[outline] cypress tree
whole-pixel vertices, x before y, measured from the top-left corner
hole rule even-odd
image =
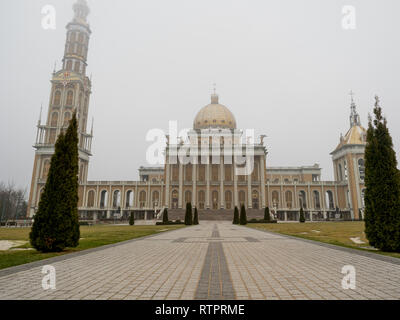
[[[240,223],[241,225],[245,225],[247,224],[247,220],[246,211],[244,204],[242,204],[240,212]]]
[[[365,150],[365,184],[366,188],[365,193],[365,230],[366,236],[372,246],[384,251],[393,251],[400,252],[400,176],[397,166],[396,154],[393,148],[393,143],[387,125],[386,119],[382,114],[382,110],[379,104],[379,98],[375,96],[374,119],[369,119],[367,134],[367,142]]]
[[[239,216],[239,211],[237,207],[238,206],[235,206],[234,211],[233,225],[234,224],[238,224],[240,223]]]
[[[134,213],[135,212],[131,212],[130,214],[129,225],[134,225],[135,224]]]
[[[61,251],[67,247],[78,247],[80,235],[78,212],[78,172],[79,168],[78,149],[78,137],[76,113],[74,114],[65,135],[61,132],[55,145],[55,152],[52,156],[47,180],[39,202],[39,206],[38,211],[34,217],[34,222],[30,234],[30,241],[32,246],[39,251],[44,252],[57,252]]]
[[[192,207],[190,202],[189,201],[186,205],[185,221],[185,225],[191,225],[193,224],[192,211]]]
[[[163,222],[164,224],[168,224],[169,219],[168,218],[168,211],[166,207],[163,212]]]
[[[193,225],[197,225],[199,224],[198,213],[197,207],[195,207],[194,212]]]
[[[264,220],[269,222],[271,220],[270,218],[270,214],[269,207],[266,207],[264,211]]]
[[[300,216],[299,221],[300,223],[304,223],[305,221],[305,217],[304,212],[302,206],[300,209]]]

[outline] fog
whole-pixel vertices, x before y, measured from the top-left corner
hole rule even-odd
[[[215,82],[220,103],[225,105],[234,113],[239,129],[255,129],[257,134],[267,134],[265,141],[268,149],[267,166],[294,166],[319,164],[323,169],[323,179],[332,180],[333,176],[330,152],[339,144],[340,133],[345,134],[349,127],[350,101],[349,90],[353,91],[363,127],[367,127],[367,115],[372,112],[375,94],[379,95],[398,156],[400,144],[400,90],[399,1],[358,0],[350,3],[356,8],[356,29],[342,28],[342,8],[348,1],[331,0],[277,1],[233,0],[139,0],[87,0],[91,11],[88,19],[92,30],[89,51],[87,75],[92,74],[92,94],[89,109],[90,118],[94,118],[93,156],[89,165],[89,180],[137,180],[139,166],[146,165],[146,150],[152,144],[145,139],[147,131],[154,128],[168,129],[168,120],[176,120],[180,129],[192,127],[194,116],[208,102]],[[72,6],[75,0],[1,0],[0,5],[0,30],[2,43],[0,53],[0,109],[0,181],[14,181],[18,186],[30,187],[34,155],[33,146],[41,104],[43,104],[43,115],[47,115],[51,76],[55,63],[59,70],[64,50],[66,26],[73,16]],[[56,10],[56,30],[44,30],[41,25],[43,5],[52,4]]]

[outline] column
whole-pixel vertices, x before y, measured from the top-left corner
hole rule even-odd
[[[210,207],[210,160],[208,155],[207,159],[206,170],[206,184],[207,182],[206,189],[206,209],[209,209]]]
[[[225,206],[224,199],[224,166],[223,155],[220,155],[220,199],[221,199],[220,203],[220,207],[222,210]]]
[[[266,157],[262,156],[260,158],[260,182],[261,186],[260,190],[261,198],[261,208],[265,208],[266,207],[265,186],[265,158]]]
[[[166,188],[165,195],[165,207],[168,208],[169,208],[169,202],[170,194],[169,190],[170,184],[170,166],[168,158],[168,152],[166,155],[166,182],[165,180],[166,185],[165,190]]]
[[[136,181],[135,190],[134,202],[133,206],[136,208],[138,208],[138,200],[139,202],[138,198],[139,196],[138,185],[138,181]]]
[[[178,208],[182,208],[183,200],[183,166],[181,162],[179,160],[179,185],[178,198]]]
[[[234,186],[234,195],[233,193],[234,201],[234,205],[237,206],[240,210],[239,206],[238,195],[237,183],[236,166],[236,162],[235,157],[233,154],[232,168],[233,172]]]
[[[193,161],[192,166],[192,207],[197,207],[196,198],[197,192],[196,188],[197,174],[197,161]]]
[[[147,203],[147,208],[151,208],[152,207],[151,202],[151,196],[150,192],[151,194],[150,185],[150,178],[148,181],[147,196],[146,203],[147,201],[146,205]]]
[[[111,218],[111,213],[110,209],[112,206],[112,192],[111,183],[109,186],[109,191],[107,205],[107,219]]]
[[[248,198],[247,196],[248,202],[248,208],[252,208],[252,198],[251,187],[252,175],[251,173],[247,175],[247,180],[248,184],[247,182],[248,188]],[[247,162],[247,158],[246,161]],[[245,164],[247,165],[247,163]]]

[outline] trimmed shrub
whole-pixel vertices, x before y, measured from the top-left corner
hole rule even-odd
[[[167,223],[169,221],[168,218],[168,211],[166,207],[163,212],[163,218],[162,216],[163,220],[163,223]]]
[[[185,221],[185,225],[191,225],[193,224],[192,207],[190,202],[189,201],[186,205]]]
[[[241,206],[240,215],[240,225],[246,225],[247,223],[247,219],[246,210],[244,204]]]
[[[134,225],[135,224],[134,213],[135,212],[131,212],[130,214],[129,225]]]
[[[270,221],[271,219],[270,214],[269,207],[266,207],[264,211],[264,220],[266,221]]]
[[[301,206],[300,211],[300,216],[299,221],[300,223],[304,223],[305,222],[305,218],[303,209]]]
[[[194,212],[193,225],[198,225],[199,223],[198,214],[197,207],[195,207]]]
[[[235,206],[234,211],[233,225],[234,224],[238,224],[240,223],[239,218],[239,211],[237,207],[238,206]]]

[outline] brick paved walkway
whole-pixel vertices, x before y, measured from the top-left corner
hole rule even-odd
[[[263,299],[400,299],[400,259],[368,254],[343,248],[337,248],[330,246],[233,225],[227,222],[204,222],[200,225],[133,240],[108,247],[46,260],[23,266],[0,270],[0,299]],[[42,290],[42,266],[47,264],[54,266],[56,270],[56,290]],[[343,265],[353,265],[356,270],[356,289],[342,289],[341,282],[344,276],[341,272]]]

